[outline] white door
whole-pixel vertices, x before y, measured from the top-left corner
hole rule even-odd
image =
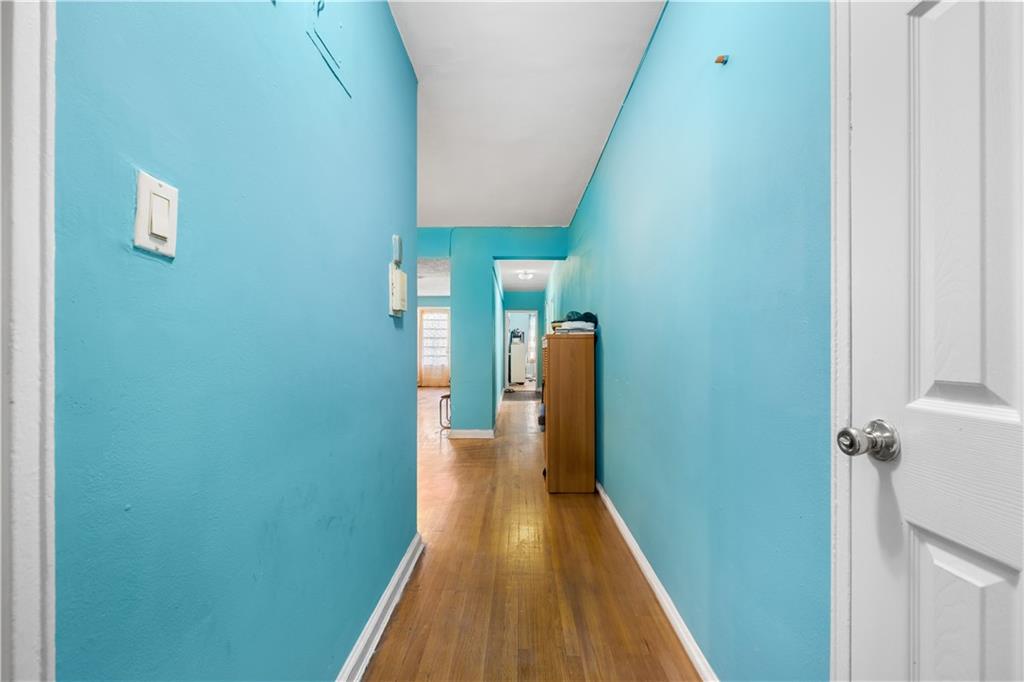
[[[928,680],[1020,679],[1022,675],[1021,585],[1022,551],[1022,276],[1022,46],[1024,10],[1019,3],[933,2],[851,3],[851,138],[852,414],[855,427],[879,417],[894,425],[902,441],[902,454],[888,463],[861,454],[852,463],[851,668],[853,679]]]

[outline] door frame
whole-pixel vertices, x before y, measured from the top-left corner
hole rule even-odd
[[[852,531],[851,460],[836,448],[832,435],[850,423],[852,412],[852,351],[851,186],[851,26],[851,0],[830,0],[831,174],[831,426],[828,449],[831,454],[831,574],[830,615],[830,679],[835,680],[851,680]]]
[[[502,371],[503,375],[503,390],[511,387],[509,372],[510,332],[511,314],[516,313],[531,315],[536,318],[535,327],[535,333],[537,337],[535,341],[538,356],[537,363],[539,363],[540,353],[540,338],[539,319],[540,321],[539,311],[527,309],[505,309],[504,332],[504,346],[503,367]],[[535,366],[535,380],[537,371]]]
[[[3,481],[0,491],[0,679],[55,679],[54,489],[54,147],[56,3],[45,0],[0,3],[0,203],[0,392],[0,453]]]
[[[447,354],[449,377],[449,387],[451,380],[451,340],[452,336],[451,317],[451,310],[450,306],[417,306],[417,388],[422,387],[422,331],[422,317],[424,312],[446,311],[448,315],[448,331],[449,335],[448,340]]]

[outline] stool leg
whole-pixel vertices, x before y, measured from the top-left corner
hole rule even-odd
[[[442,429],[451,429],[451,411],[450,394],[449,394],[442,397],[439,402],[439,422]]]

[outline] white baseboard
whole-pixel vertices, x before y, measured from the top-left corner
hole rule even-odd
[[[608,495],[601,484],[597,482],[596,486],[599,494],[642,572],[652,589],[660,605],[697,671],[705,682],[719,682],[717,677],[665,588]]]
[[[448,431],[448,439],[495,439],[495,429],[452,429]]]
[[[368,665],[394,609],[425,546],[419,533],[416,533],[405,554],[345,662],[337,678],[337,682],[356,682],[361,679]]]

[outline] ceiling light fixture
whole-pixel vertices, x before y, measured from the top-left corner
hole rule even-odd
[[[518,270],[517,275],[518,279],[523,280],[531,280],[534,276],[534,272],[527,270]]]

